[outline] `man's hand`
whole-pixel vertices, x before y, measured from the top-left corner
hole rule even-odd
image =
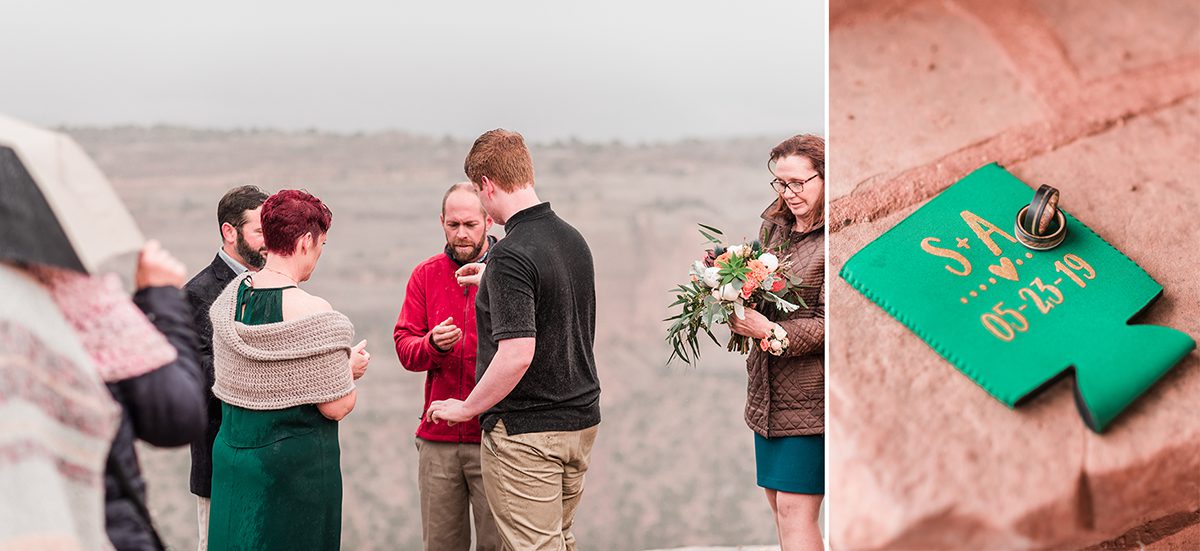
[[[158,241],[149,240],[139,253],[135,278],[135,285],[138,290],[153,287],[163,287],[170,286],[181,288],[185,282],[186,272],[184,265],[163,248]]]
[[[370,360],[371,354],[365,350],[368,341],[364,339],[354,346],[351,351],[350,366],[352,371],[353,379],[357,380],[365,374]]]
[[[445,320],[433,328],[430,332],[430,337],[433,345],[439,350],[443,352],[448,351],[463,338],[463,331],[455,325],[453,317],[450,317]]]
[[[732,332],[736,334],[758,339],[766,338],[770,333],[773,327],[773,323],[760,313],[750,308],[745,308],[745,319],[738,318],[736,314],[729,317],[729,325]]]
[[[482,278],[485,268],[485,264],[481,263],[472,263],[461,266],[455,273],[459,286],[473,285],[478,286]]]
[[[436,401],[432,403],[426,413],[426,421],[433,423],[437,423],[445,420],[449,426],[468,421],[476,416],[466,410],[464,401],[454,399],[448,399],[446,400]]]

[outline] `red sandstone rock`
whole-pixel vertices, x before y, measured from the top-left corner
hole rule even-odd
[[[1194,551],[1200,548],[1200,524],[1196,524],[1181,531],[1154,542],[1146,546],[1146,551]]]
[[[1036,12],[1044,16],[1050,26],[1054,27],[1066,54],[1081,78],[1086,80],[1107,76],[1172,60],[1184,53],[1200,51],[1200,15],[1194,2],[1187,0],[1143,0],[1136,2],[1120,0],[1035,0]]]
[[[933,161],[946,152],[989,137],[1008,128],[1036,121],[1042,114],[1036,101],[1025,92],[1000,50],[972,22],[948,9],[942,2],[920,2],[877,17],[864,16],[830,31],[830,127],[831,159],[830,199],[837,199],[850,193],[859,182]]]
[[[1189,2],[1098,10],[1015,1],[902,5],[881,0],[854,3],[854,11],[831,7],[831,147],[830,274],[835,274],[850,256],[963,175],[986,162],[999,161],[1033,186],[1048,182],[1063,191],[1063,207],[1128,254],[1166,288],[1164,296],[1137,321],[1170,325],[1200,339],[1200,229],[1200,52],[1194,30],[1200,6]],[[1072,548],[1124,537],[1131,546],[1152,540],[1163,549],[1190,548],[1197,536],[1193,526],[1170,535],[1124,536],[1162,520],[1200,510],[1200,355],[1192,353],[1101,436],[1084,428],[1064,381],[1029,403],[1011,411],[963,376],[902,325],[834,275],[829,292],[829,479],[831,544],[836,548]],[[971,109],[959,102],[976,89],[969,79],[989,68],[995,95],[1009,94],[999,75],[1007,66],[1042,107],[1033,111],[1024,102],[1012,114],[1016,124],[999,124],[995,105]],[[952,52],[961,65],[941,65],[921,82],[912,82],[887,65],[928,56],[929,36],[970,40],[982,47]],[[912,93],[932,84],[956,89],[939,95],[943,104]],[[871,90],[860,87],[846,74],[884,75]],[[948,102],[956,107],[954,125],[942,128]],[[977,34],[963,39],[963,22],[976,26]],[[1167,26],[1161,34],[1146,32],[1142,24]],[[932,129],[944,130],[933,140],[923,137]]]

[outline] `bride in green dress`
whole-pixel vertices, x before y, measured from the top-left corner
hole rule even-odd
[[[222,400],[222,423],[213,448],[212,498],[209,525],[210,550],[338,549],[340,545],[342,489],[337,423],[353,410],[356,400],[355,381],[364,374],[370,358],[365,340],[351,347],[354,326],[325,300],[305,292],[298,285],[311,277],[322,252],[333,214],[318,198],[299,190],[284,190],[269,198],[262,208],[262,225],[269,256],[261,272],[242,274],[230,284],[212,306],[215,377],[214,394]]]

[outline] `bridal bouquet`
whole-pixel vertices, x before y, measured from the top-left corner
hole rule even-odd
[[[667,363],[677,357],[689,364],[699,359],[699,334],[703,332],[719,345],[710,329],[716,324],[729,324],[730,315],[744,318],[745,308],[769,304],[779,312],[790,313],[805,305],[799,293],[802,281],[789,275],[781,266],[786,259],[779,259],[780,249],[767,250],[757,241],[724,246],[722,241],[723,233],[718,229],[701,224],[700,232],[714,247],[704,259],[695,261],[689,269],[689,282],[672,289],[676,299],[669,307],[683,306],[680,313],[665,320],[671,322],[666,339],[674,349]],[[786,333],[777,329],[757,345],[764,351],[779,355],[788,345]],[[753,343],[750,337],[733,334],[727,346],[727,350],[748,354]]]

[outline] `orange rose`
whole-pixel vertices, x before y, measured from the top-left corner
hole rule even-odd
[[[729,259],[731,258],[731,254],[727,251],[717,257],[715,264],[720,266],[724,266]]]
[[[749,271],[748,278],[760,283],[768,277],[769,271],[763,263],[757,260],[753,260],[748,263],[747,267],[751,270]]]
[[[741,292],[744,299],[749,298],[752,293],[758,288],[758,282],[752,279],[745,281]]]

